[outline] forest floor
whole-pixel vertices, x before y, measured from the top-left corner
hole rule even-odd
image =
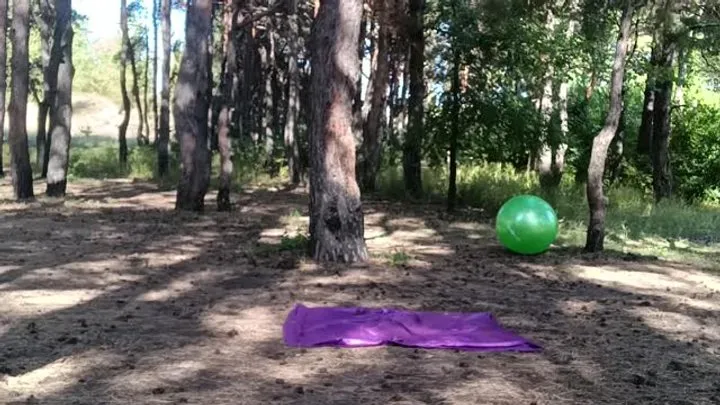
[[[42,199],[26,206],[9,202],[10,190],[5,180],[0,188],[0,398],[0,403],[86,405],[115,404],[514,404],[720,404],[720,274],[686,264],[611,252],[601,256],[587,256],[574,249],[555,248],[541,257],[521,258],[508,254],[496,244],[490,223],[446,216],[439,207],[366,201],[366,235],[373,260],[370,264],[351,266],[317,266],[303,257],[301,238],[292,237],[306,228],[307,198],[303,191],[249,189],[238,195],[234,213],[180,214],[173,212],[174,193],[157,190],[154,185],[127,181],[84,181],[73,184],[67,202]],[[293,350],[282,343],[281,326],[289,310],[296,304],[386,306],[442,311],[491,311],[505,326],[543,346],[543,352],[530,354],[501,353],[487,354],[390,348]]]

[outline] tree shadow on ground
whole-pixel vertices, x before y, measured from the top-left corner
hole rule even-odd
[[[0,299],[11,304],[0,313],[0,397],[9,403],[66,404],[188,403],[197,404],[479,404],[602,404],[633,403],[712,404],[720,400],[720,331],[718,323],[720,280],[682,265],[619,255],[584,256],[572,249],[558,249],[537,257],[516,257],[502,250],[486,231],[487,225],[452,220],[431,210],[368,204],[368,234],[388,234],[368,241],[372,252],[402,245],[414,259],[393,267],[378,261],[358,266],[316,266],[295,253],[278,249],[278,231],[292,211],[307,213],[307,197],[299,193],[257,191],[239,196],[235,213],[176,214],[167,200],[165,209],[142,210],[143,196],[109,197],[125,208],[113,208],[104,202],[99,209],[68,207],[49,213],[40,208],[0,212],[1,222],[25,227],[15,238],[0,241],[0,248],[12,247],[12,254],[0,269]],[[388,347],[354,350],[325,348],[306,350],[283,346],[280,324],[296,301],[312,305],[352,305],[397,307],[445,311],[491,311],[508,327],[541,344],[545,350],[538,354],[452,352]]]

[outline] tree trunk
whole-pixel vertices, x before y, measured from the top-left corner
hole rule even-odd
[[[50,157],[47,168],[47,183],[46,194],[51,197],[61,197],[66,194],[67,182],[67,176],[71,138],[72,102],[72,82],[74,74],[72,59],[73,30],[72,25],[72,9],[71,0],[56,0],[56,23],[54,34],[52,54],[54,60],[57,56],[61,60],[57,71],[58,75],[56,86],[56,93],[53,101],[50,137]]]
[[[131,89],[132,95],[138,110],[138,122],[137,137],[138,145],[143,146],[147,144],[147,140],[145,136],[145,127],[144,129],[145,116],[140,95],[139,82],[139,73],[137,67],[136,53],[137,43],[131,43],[128,49],[128,57],[130,64],[132,76],[132,85]]]
[[[8,0],[0,0],[0,178],[5,176],[4,170],[3,151],[5,132],[4,128],[6,111],[7,72],[7,48]]]
[[[300,50],[299,41],[300,31],[298,15],[298,0],[290,0],[288,20],[289,31],[287,40],[289,49],[287,78],[288,84],[288,89],[286,119],[284,129],[284,137],[285,151],[289,172],[290,181],[294,185],[298,185],[301,181],[300,150],[298,142],[297,125],[299,114],[299,92],[300,90],[298,62],[298,57]]]
[[[128,95],[126,79],[127,58],[129,54],[128,20],[127,0],[121,0],[121,29],[122,35],[120,61],[120,84],[122,97],[123,113],[123,119],[119,127],[119,162],[122,168],[126,169],[128,160],[127,129],[129,124],[130,118],[131,101]]]
[[[547,66],[542,79],[543,88],[537,101],[537,108],[542,117],[542,127],[545,138],[539,151],[537,151],[537,169],[542,187],[546,189],[552,189],[556,187],[555,180],[552,169],[552,163],[554,159],[554,152],[556,148],[556,136],[553,120],[553,84],[554,68],[549,59],[548,53],[541,55],[541,62]],[[553,37],[555,28],[555,17],[552,11],[548,11],[546,18],[545,30]]]
[[[362,158],[362,170],[361,175],[363,191],[372,192],[376,189],[377,176],[381,162],[381,154],[384,126],[390,71],[389,51],[390,29],[388,21],[387,0],[377,0],[375,4],[377,14],[379,30],[375,52],[375,69],[372,74],[372,90],[370,95],[370,107],[365,122],[363,131]]]
[[[180,144],[181,156],[181,176],[177,192],[176,209],[200,212],[204,210],[204,198],[209,186],[210,176],[210,155],[208,147],[208,114],[209,102],[207,95],[208,80],[207,65],[209,63],[208,42],[211,31],[212,0],[197,0],[188,6],[186,17],[185,47],[179,71],[174,98],[174,111],[175,130]]]
[[[620,118],[618,124],[615,135],[611,143],[609,162],[606,169],[609,173],[610,184],[614,184],[621,177],[622,164],[624,156],[624,148],[627,118],[625,104],[625,99],[627,91],[627,85],[623,87],[621,99],[622,101]]]
[[[234,22],[237,17],[237,11],[234,6],[233,0],[227,0],[225,5],[224,24],[224,67],[221,81],[220,108],[218,114],[217,134],[220,163],[219,188],[217,198],[217,206],[219,211],[231,211],[230,192],[233,168],[232,155],[232,148],[230,134],[233,101],[233,84],[237,71],[237,55],[235,43],[235,26]]]
[[[678,60],[678,69],[677,86],[675,90],[674,97],[674,101],[676,105],[677,103],[679,109],[682,109],[685,101],[684,92],[685,83],[687,79],[688,69],[688,61],[691,56],[691,52],[683,47],[681,47],[678,52],[677,58]]]
[[[13,0],[12,32],[11,85],[11,91],[9,109],[9,140],[11,156],[11,171],[14,194],[17,200],[22,201],[32,200],[34,197],[32,171],[28,149],[28,139],[26,126],[29,80],[29,38],[30,16],[30,0]]]
[[[604,249],[606,205],[603,190],[603,180],[608,148],[616,132],[622,110],[622,90],[624,82],[625,66],[631,34],[634,9],[634,0],[625,0],[613,64],[611,76],[609,108],[603,128],[594,139],[588,171],[587,194],[590,215],[585,250],[591,252],[598,252]]]
[[[652,49],[651,56],[649,63],[651,69],[647,75],[646,83],[644,93],[643,110],[638,135],[637,147],[636,151],[638,155],[649,155],[652,142],[653,124],[656,92],[655,91],[658,59],[660,51],[658,44],[655,44]]]
[[[151,131],[149,124],[149,117],[150,113],[149,104],[149,99],[148,95],[149,91],[149,85],[150,49],[149,38],[146,34],[144,39],[145,49],[145,61],[143,79],[144,80],[143,87],[143,104],[145,133],[145,137],[146,145],[150,145],[150,139],[151,135],[155,130]]]
[[[359,142],[362,136],[363,124],[363,99],[362,94],[363,78],[362,71],[360,71],[357,78],[356,94],[354,95],[353,104],[353,131],[356,142]],[[367,28],[369,24],[368,19],[366,15],[366,11],[363,9],[362,17],[358,39],[358,56],[360,65],[363,66],[365,55],[365,39],[368,35]],[[372,42],[372,34],[370,36]],[[372,74],[372,66],[371,68],[371,76]]]
[[[553,158],[551,168],[554,180],[553,183],[555,187],[559,186],[564,172],[565,164],[565,158],[568,147],[569,127],[568,102],[569,84],[566,80],[560,84],[558,95],[558,103],[560,126],[560,135],[561,139],[554,145]]]
[[[408,124],[403,147],[403,163],[405,186],[406,190],[412,197],[419,198],[423,195],[422,178],[422,145],[424,134],[424,106],[425,90],[424,67],[424,52],[425,44],[423,22],[425,0],[409,0],[410,29],[409,38],[410,42],[409,77]]]
[[[268,23],[265,35],[267,38],[265,44],[259,46],[260,59],[262,68],[262,79],[263,83],[262,98],[262,108],[261,125],[266,159],[265,164],[270,174],[274,177],[277,171],[275,167],[274,156],[274,149],[275,145],[274,141],[273,120],[274,103],[272,78],[275,67],[275,43],[271,27]]]
[[[162,179],[168,175],[169,169],[170,117],[170,81],[171,67],[170,63],[171,57],[171,15],[170,0],[157,0],[161,2],[162,28],[162,40],[163,52],[162,69],[161,101],[159,121],[157,149],[158,159],[158,176]]]
[[[57,64],[51,63],[51,51],[53,44],[53,33],[55,22],[55,15],[54,2],[51,0],[40,0],[38,4],[40,8],[39,12],[38,27],[40,32],[41,46],[41,55],[43,78],[43,97],[38,106],[37,128],[36,141],[36,164],[40,172],[40,177],[43,178],[47,175],[47,165],[49,158],[49,148],[46,146],[50,144],[48,137],[48,115],[55,95],[57,78]]]
[[[671,128],[671,111],[673,80],[672,71],[675,52],[675,45],[670,39],[664,38],[659,55],[658,64],[661,72],[657,79],[653,123],[653,132],[651,142],[651,159],[653,170],[653,187],[655,199],[658,202],[665,198],[669,198],[672,193],[672,179],[669,152],[669,143]]]
[[[357,90],[357,80],[359,67],[358,52],[358,38],[362,16],[362,0],[327,0],[322,2],[312,29],[311,86],[310,154],[311,164],[310,203],[310,252],[315,261],[348,262],[368,261],[368,254],[364,238],[364,220],[360,192],[355,175],[355,150],[352,103]]]
[[[153,28],[153,62],[152,85],[153,90],[152,97],[152,102],[154,122],[153,130],[154,142],[158,142],[159,121],[158,100],[158,42],[159,44],[158,35],[159,28],[158,26],[158,22],[160,18],[160,0],[153,0],[153,16],[152,20]]]
[[[454,212],[456,208],[457,198],[457,164],[458,142],[461,130],[460,127],[461,93],[460,86],[460,66],[461,60],[459,50],[455,49],[454,52],[452,72],[452,102],[451,117],[449,117],[451,121],[451,125],[449,145],[449,183],[447,199],[447,206],[448,212]]]

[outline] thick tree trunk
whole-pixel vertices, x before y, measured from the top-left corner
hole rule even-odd
[[[457,204],[457,165],[458,143],[461,131],[460,126],[461,99],[460,66],[461,60],[459,50],[455,49],[454,54],[452,72],[452,91],[451,125],[449,145],[449,183],[447,199],[447,206],[448,212],[454,212]]]
[[[360,192],[355,175],[355,150],[352,103],[355,96],[359,66],[358,53],[358,38],[362,16],[362,0],[327,0],[322,2],[312,30],[311,116],[310,145],[311,172],[310,197],[310,253],[316,261],[347,262],[367,261],[368,254],[364,239],[364,221]]]
[[[616,132],[622,111],[622,90],[624,82],[625,66],[632,27],[633,16],[635,9],[633,0],[625,0],[613,64],[611,76],[609,108],[603,128],[593,141],[591,156],[588,172],[587,193],[590,215],[585,250],[591,252],[603,251],[604,247],[606,206],[603,190],[603,180],[608,148]]]
[[[362,95],[363,77],[362,72],[360,71],[357,78],[356,94],[354,95],[353,104],[353,131],[356,142],[360,142],[362,137],[363,123],[363,99]],[[364,8],[360,28],[360,33],[358,37],[358,51],[359,63],[363,66],[365,55],[365,40],[368,35],[367,28],[370,23],[369,22]],[[369,36],[372,42],[372,35]],[[371,68],[371,76],[372,76],[372,66]],[[370,77],[368,81],[373,79]]]
[[[43,99],[39,100],[37,122],[36,147],[36,164],[40,172],[40,177],[43,178],[47,175],[47,165],[50,155],[48,146],[51,142],[48,138],[48,116],[55,96],[57,77],[57,67],[59,62],[52,63],[51,58],[51,51],[53,44],[53,33],[56,18],[53,0],[41,0],[37,3],[40,8],[39,12],[38,27],[40,32],[41,46],[41,58],[43,77]]]
[[[145,136],[145,127],[144,129],[145,116],[139,90],[139,73],[137,68],[136,53],[136,44],[131,43],[128,49],[128,57],[130,64],[132,76],[132,85],[131,90],[138,112],[138,127],[136,136],[137,138],[138,145],[147,145],[147,140]]]
[[[363,133],[361,177],[361,183],[364,191],[369,192],[375,191],[378,171],[380,167],[383,134],[390,72],[389,50],[390,44],[390,31],[387,6],[386,0],[377,0],[375,4],[379,29],[375,52],[375,69],[372,74],[372,90],[369,95],[370,101],[370,107],[364,124]]]
[[[32,200],[34,197],[32,171],[28,149],[28,140],[26,124],[29,82],[29,38],[30,16],[30,0],[13,0],[12,30],[11,87],[9,110],[9,140],[11,156],[11,171],[14,194],[17,200],[22,201]]]
[[[127,58],[129,54],[128,20],[127,0],[121,0],[121,28],[122,36],[120,60],[120,84],[122,97],[123,113],[123,119],[119,127],[119,162],[122,168],[126,168],[128,159],[127,132],[130,118],[131,101],[128,95],[126,78],[127,62]]]
[[[658,60],[660,51],[659,47],[656,43],[653,47],[649,64],[651,68],[647,75],[646,83],[644,93],[643,110],[638,135],[638,139],[636,149],[637,155],[649,155],[651,149],[653,129],[655,101],[656,93],[655,91]]]
[[[409,0],[410,29],[409,37],[410,45],[409,70],[409,78],[408,123],[403,146],[403,163],[405,186],[406,190],[412,197],[419,198],[423,195],[422,178],[422,145],[424,134],[424,106],[425,90],[424,67],[424,52],[425,44],[423,19],[425,0]]]
[[[285,153],[289,172],[290,182],[294,185],[298,185],[301,181],[300,150],[298,141],[297,124],[299,113],[299,97],[300,85],[299,80],[298,57],[300,50],[299,43],[299,38],[300,32],[298,14],[298,0],[290,0],[288,20],[288,26],[289,30],[287,40],[289,49],[287,78],[288,84],[288,88],[286,118],[284,129],[284,137]]]
[[[152,85],[153,92],[152,95],[152,102],[154,122],[153,131],[154,141],[157,145],[158,140],[159,122],[158,99],[158,46],[159,40],[158,36],[159,26],[158,22],[160,18],[160,4],[161,0],[153,0],[153,16],[152,20],[153,26],[153,62]]]
[[[4,170],[3,151],[5,132],[6,99],[7,83],[7,48],[8,0],[0,0],[0,178],[5,176]]]
[[[162,28],[162,39],[163,55],[161,76],[162,75],[160,116],[159,116],[157,149],[158,159],[158,175],[161,179],[166,177],[169,172],[169,161],[170,157],[169,153],[170,131],[170,81],[171,67],[170,63],[171,59],[171,17],[170,0],[157,0],[161,2]]]
[[[72,25],[72,7],[71,0],[56,0],[56,23],[53,42],[53,55],[59,55],[61,60],[57,71],[58,75],[56,91],[52,109],[50,140],[50,157],[47,169],[47,183],[46,194],[51,197],[61,197],[66,194],[67,182],[67,176],[71,138],[72,102],[72,82],[74,74],[72,59],[73,30]]]
[[[237,17],[237,11],[234,6],[233,0],[227,0],[225,5],[224,24],[224,66],[221,85],[220,104],[218,115],[217,133],[220,162],[219,188],[217,198],[217,206],[219,211],[231,211],[230,192],[233,168],[232,155],[232,148],[230,135],[233,101],[233,84],[237,71],[237,55],[235,43],[235,26],[234,22]]]
[[[186,17],[185,47],[182,58],[174,98],[174,111],[175,130],[180,143],[181,157],[181,176],[177,192],[176,209],[200,212],[204,210],[204,200],[209,186],[210,176],[210,153],[208,147],[208,115],[209,101],[206,96],[208,85],[207,64],[210,63],[208,55],[208,42],[211,31],[212,0],[197,0],[188,7]]]
[[[673,82],[672,71],[675,52],[675,45],[670,39],[665,39],[659,54],[658,65],[661,71],[656,84],[655,104],[653,122],[653,133],[651,141],[651,159],[653,170],[653,187],[655,199],[658,202],[665,198],[669,198],[672,193],[672,179],[669,152],[669,143],[671,128],[671,111]]]

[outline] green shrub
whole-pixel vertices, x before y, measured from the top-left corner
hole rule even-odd
[[[69,176],[77,178],[92,178],[99,179],[118,178],[125,177],[128,173],[119,165],[118,147],[106,146],[101,147],[85,148],[78,148],[71,150],[70,154],[69,171]]]

